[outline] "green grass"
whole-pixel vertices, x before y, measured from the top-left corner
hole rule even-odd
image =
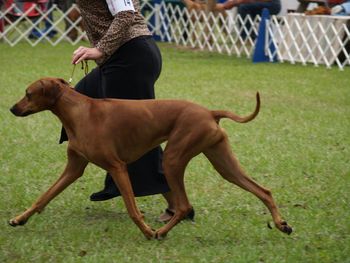
[[[16,118],[8,110],[23,94],[27,85],[41,76],[54,76],[69,79],[72,68],[69,63],[74,47],[64,44],[55,47],[40,45],[34,48],[21,44],[13,48],[0,43],[0,161],[0,262],[278,262],[350,262],[350,135],[350,85],[349,68],[342,72],[337,69],[284,64],[252,64],[250,60],[215,54],[177,49],[168,45],[161,45],[163,57],[163,72],[156,86],[157,98],[171,98],[191,100],[213,109],[227,109],[242,114],[250,113],[254,107],[256,90],[261,93],[262,107],[258,118],[249,124],[238,124],[225,119],[220,123],[228,132],[232,147],[245,170],[258,182],[271,189],[284,217],[294,228],[293,235],[287,236],[275,229],[269,230],[265,224],[272,219],[267,210],[257,198],[221,179],[203,156],[196,157],[190,164],[186,172],[186,184],[189,197],[197,212],[196,223],[184,222],[174,228],[164,241],[147,241],[128,217],[121,199],[99,203],[89,202],[89,195],[102,187],[104,172],[95,166],[89,166],[84,176],[49,204],[42,214],[33,216],[24,227],[10,228],[7,221],[27,208],[58,176],[64,167],[66,145],[57,145],[60,128],[59,120],[48,111],[25,118]],[[145,220],[155,228],[161,227],[156,218],[165,207],[165,203],[159,195],[137,199],[140,209],[145,211]],[[75,82],[83,75],[82,71],[76,70]]]

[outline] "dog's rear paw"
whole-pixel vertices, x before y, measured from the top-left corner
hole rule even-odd
[[[289,235],[293,232],[293,230],[291,226],[290,227],[286,221],[283,221],[279,224],[281,225],[277,225],[278,229],[283,232]]]
[[[166,238],[167,234],[168,233],[162,233],[159,231],[158,230],[155,234],[155,239],[160,240],[162,240]]]

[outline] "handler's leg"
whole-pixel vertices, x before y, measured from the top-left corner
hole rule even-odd
[[[152,37],[134,38],[116,51],[116,53],[111,57],[107,63],[101,66],[102,78],[102,87],[106,97],[110,98],[131,99],[154,99],[154,84],[159,76],[161,69],[161,55]],[[170,190],[164,177],[161,164],[162,156],[162,149],[158,147],[147,153],[134,163],[128,165],[128,171],[135,196],[142,196],[168,192]],[[92,194],[91,201],[103,201],[120,195],[119,189],[115,187],[112,179],[107,175],[105,182],[105,186],[102,191]]]

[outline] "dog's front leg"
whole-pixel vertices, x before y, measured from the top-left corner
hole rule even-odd
[[[139,228],[143,233],[147,239],[151,239],[155,237],[155,232],[144,222],[142,214],[137,207],[134,194],[128,174],[126,164],[119,163],[109,170],[109,174],[110,173],[115,183],[120,191],[122,196],[129,215],[134,222]]]
[[[84,170],[88,163],[87,160],[80,156],[72,150],[68,148],[67,154],[68,156],[68,162],[64,171],[58,180],[37,200],[31,207],[21,214],[10,220],[9,223],[11,226],[24,225],[31,216],[35,213],[40,213],[51,200],[53,199],[67,187],[83,174]]]

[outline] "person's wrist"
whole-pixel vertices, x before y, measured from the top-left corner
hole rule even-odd
[[[98,60],[104,57],[105,55],[105,54],[102,49],[97,46],[95,48],[94,46],[96,57],[97,55],[96,59]]]
[[[95,53],[100,56],[104,55],[103,54],[103,50],[102,52],[99,48],[95,47],[94,50],[95,48]]]

